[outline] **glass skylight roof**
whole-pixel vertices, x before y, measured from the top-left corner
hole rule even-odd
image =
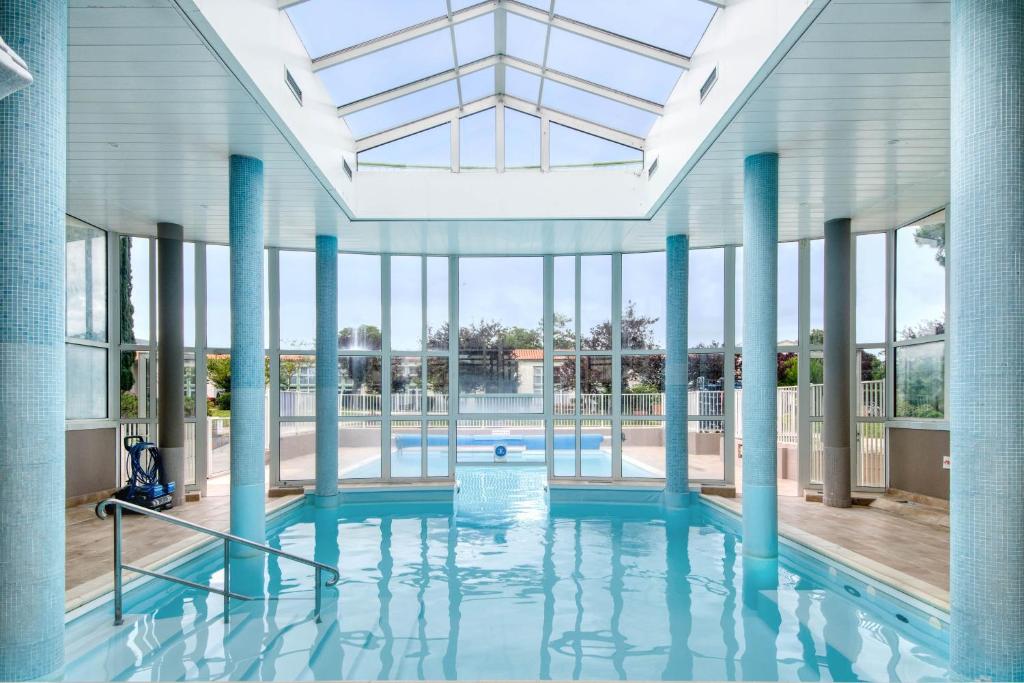
[[[447,0],[300,0],[286,10],[321,79],[357,141],[361,165],[445,167],[439,160],[456,143],[440,144],[445,131],[458,132],[460,153],[453,168],[503,168],[494,160],[496,136],[504,136],[507,168],[525,168],[590,165],[595,159],[577,149],[590,143],[600,162],[631,163],[642,156],[643,143],[717,10],[710,0]],[[550,123],[550,158],[537,161],[542,145],[528,142]],[[555,126],[559,126],[559,147],[571,161],[555,164]],[[495,127],[495,108],[504,106],[508,97],[504,127]],[[417,144],[428,147],[401,164],[394,155],[409,155]]]

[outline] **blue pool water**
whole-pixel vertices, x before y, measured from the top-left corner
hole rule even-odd
[[[419,451],[414,449],[392,449],[391,454],[391,475],[397,477],[419,477],[421,472],[421,456]],[[596,449],[580,449],[581,472],[591,476],[611,476],[612,466],[612,455],[608,450]],[[545,464],[545,449],[526,449],[512,448],[502,460],[511,464]],[[499,460],[490,449],[459,449],[456,455],[458,464],[491,464]],[[557,449],[553,451],[554,472],[560,476],[571,476],[575,468],[575,449]],[[627,457],[622,457],[622,476],[629,478],[646,478],[663,476],[663,472],[657,472]],[[428,472],[445,472],[449,453],[446,448],[427,448]],[[380,476],[379,462],[373,462],[356,467],[342,474],[347,478],[371,478]]]
[[[777,564],[745,561],[735,519],[701,502],[686,513],[665,513],[653,506],[560,504],[550,509],[545,500],[543,467],[459,467],[460,491],[454,516],[450,504],[353,504],[331,512],[299,505],[267,523],[270,544],[340,566],[342,580],[338,589],[326,588],[323,623],[313,622],[312,570],[286,560],[259,558],[254,566],[232,565],[232,589],[250,594],[265,590],[267,600],[231,603],[231,624],[224,625],[220,597],[153,581],[127,594],[125,626],[113,627],[109,603],[77,617],[68,623],[66,679],[124,679],[588,679],[937,680],[947,678],[945,628],[942,621],[791,547]],[[178,566],[174,573],[201,582],[222,583],[220,547]]]

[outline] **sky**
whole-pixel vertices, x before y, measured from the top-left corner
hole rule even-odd
[[[664,105],[682,73],[680,68],[628,51],[538,22],[512,12],[508,14],[505,53],[513,56]],[[495,54],[494,15],[489,13],[455,25],[454,55],[450,31],[441,29],[322,70],[318,74],[336,105],[344,105]],[[286,11],[309,55],[315,58],[445,15],[445,0],[307,0]],[[555,13],[686,55],[691,55],[715,13],[715,7],[699,0],[554,0]],[[553,81],[542,79],[507,67],[505,93],[599,123],[642,137],[646,136],[657,117],[651,113]],[[344,116],[355,138],[361,138],[459,106],[459,90],[453,80]],[[414,136],[389,148],[361,154],[361,161],[414,166],[443,166],[440,131]],[[623,153],[610,143],[592,141],[581,154],[579,141],[555,141],[552,135],[553,166],[621,160]],[[493,168],[494,132],[492,127],[463,137],[463,145],[476,147],[463,155],[462,165]],[[494,67],[459,77],[463,104],[496,93]],[[525,144],[525,160],[515,155],[506,163],[510,167],[535,166],[539,148],[539,128],[536,144],[519,135],[506,149]],[[527,4],[548,11],[551,0],[528,0]],[[454,0],[453,11],[475,4],[477,0]],[[479,127],[483,121],[463,121]]]

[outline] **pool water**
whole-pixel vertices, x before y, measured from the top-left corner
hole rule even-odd
[[[78,680],[123,679],[169,680],[178,679],[575,679],[936,680],[948,678],[945,625],[937,616],[893,598],[877,587],[788,546],[780,562],[744,561],[736,520],[702,502],[684,513],[666,513],[654,506],[560,504],[550,509],[545,499],[543,467],[460,466],[456,508],[437,504],[359,504],[326,511],[302,504],[267,523],[270,545],[338,565],[342,578],[339,589],[325,588],[323,623],[313,621],[312,569],[278,558],[232,563],[232,589],[251,594],[264,590],[268,599],[231,604],[231,624],[223,623],[221,598],[154,580],[126,594],[125,626],[113,627],[110,604],[99,606],[68,622],[66,678]],[[219,585],[223,580],[220,546],[176,568],[176,575]]]

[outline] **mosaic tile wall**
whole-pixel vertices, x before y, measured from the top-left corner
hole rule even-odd
[[[231,482],[231,532],[262,543],[265,539],[264,486],[265,479],[264,460],[264,408],[263,263],[264,238],[263,223],[263,162],[257,159],[235,155],[230,158],[229,193],[230,298],[231,316],[231,451],[230,460]]]
[[[336,236],[318,235],[316,239],[316,471],[316,493],[319,504],[336,503],[338,488],[338,387],[339,383],[338,360],[338,242]]]
[[[968,679],[1024,680],[1024,8],[1019,0],[953,0],[951,8],[951,107],[951,202],[949,213],[950,314],[951,540],[951,664],[955,672]]]
[[[687,390],[688,368],[688,333],[687,328],[689,235],[669,235],[666,241],[666,362],[665,366],[666,420],[665,430],[666,450],[666,502],[671,505],[685,504],[688,499],[687,491],[688,487],[688,441],[687,426],[688,403]]]
[[[743,550],[745,555],[768,558],[777,556],[777,425],[776,421],[777,345],[778,158],[777,154],[767,153],[746,157],[744,164],[744,196],[743,241],[744,252],[743,303],[743,450],[742,471],[743,493]]]
[[[67,53],[68,3],[57,0],[3,0],[0,4],[0,36],[27,62],[35,83],[0,101],[0,360],[0,552],[0,681],[40,677],[61,668],[63,662],[65,445],[64,438],[65,378],[64,244],[65,240]]]

